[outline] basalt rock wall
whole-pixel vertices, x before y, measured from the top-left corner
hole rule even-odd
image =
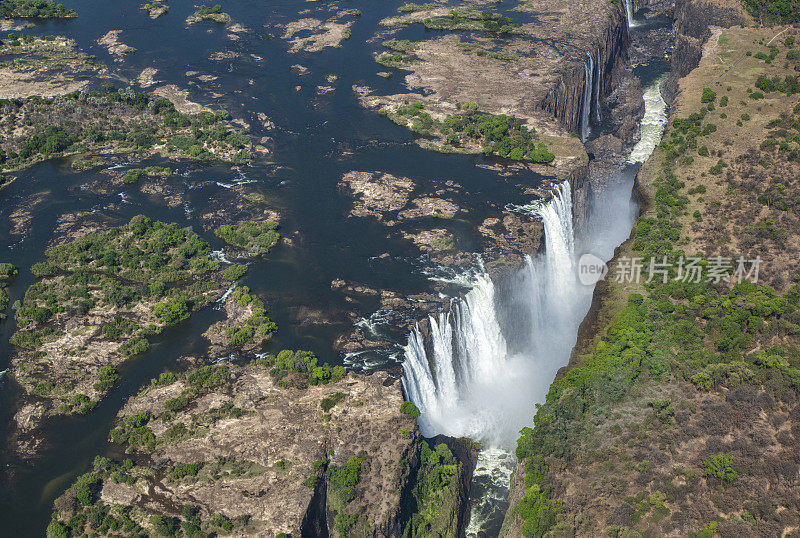
[[[612,92],[616,78],[625,67],[630,39],[625,12],[621,7],[613,11],[612,17],[608,19],[608,23],[595,38],[591,38],[587,41],[585,54],[576,56],[569,62],[557,84],[547,93],[539,105],[573,132],[581,133],[587,91],[589,95],[589,125],[597,124],[602,117],[603,99]],[[586,66],[591,60],[592,70],[587,71]],[[587,73],[589,77],[591,84],[587,84]]]

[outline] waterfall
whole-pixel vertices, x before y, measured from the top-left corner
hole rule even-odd
[[[633,0],[625,0],[626,16],[629,29],[636,26],[633,14],[633,8],[632,4]]]
[[[495,285],[484,269],[474,275],[470,291],[462,299],[452,301],[450,312],[429,317],[430,346],[426,348],[425,339],[418,327],[410,333],[405,351],[403,385],[407,397],[419,407],[421,414],[419,424],[423,435],[431,436],[441,433],[454,436],[465,436],[507,446],[513,443],[522,427],[530,422],[532,402],[540,400],[555,372],[562,364],[575,340],[565,335],[565,328],[573,329],[573,309],[575,246],[572,218],[572,202],[569,184],[565,182],[556,188],[552,200],[531,210],[544,222],[547,256],[527,257],[517,276],[518,284],[514,292],[526,312],[526,327],[514,328],[533,336],[524,340],[532,344],[523,350],[512,350],[501,327]]]
[[[592,82],[593,76],[593,60],[591,55],[587,51],[588,62],[584,64],[585,76],[585,85],[583,95],[583,103],[581,117],[581,140],[585,142],[590,133],[590,118],[591,112],[592,90],[593,86]]]
[[[535,202],[525,205],[508,205],[505,209],[541,219],[544,226],[545,254],[526,256],[524,265],[512,276],[497,283],[499,291],[481,266],[469,281],[472,288],[462,300],[452,300],[450,313],[430,318],[429,346],[418,327],[408,335],[402,378],[405,395],[420,408],[419,428],[426,437],[441,434],[484,441],[473,483],[471,519],[467,534],[471,538],[484,531],[496,536],[504,514],[502,502],[508,493],[510,471],[514,468],[513,449],[520,428],[531,425],[536,403],[542,402],[559,368],[567,364],[582,321],[591,304],[593,286],[580,284],[576,276],[580,253],[592,253],[603,260],[610,260],[616,247],[627,238],[638,213],[630,194],[638,166],[629,166],[600,189],[591,192],[585,223],[577,229],[573,225],[570,183],[559,184],[548,203]],[[646,86],[642,139],[630,156],[629,163],[642,162],[659,142],[666,116],[666,107],[657,90],[663,77]]]
[[[603,79],[601,48],[600,50],[599,46],[596,50],[597,59],[596,63],[597,71],[595,79],[594,90],[595,119],[598,124],[602,121],[600,101],[600,96],[601,86]]]

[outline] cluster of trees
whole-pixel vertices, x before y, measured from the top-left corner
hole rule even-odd
[[[0,321],[2,321],[6,316],[5,312],[8,307],[9,301],[9,296],[7,290],[8,283],[10,279],[17,275],[17,269],[10,263],[0,263]]]
[[[222,225],[215,230],[215,235],[228,244],[233,245],[246,250],[253,256],[265,255],[276,245],[280,238],[278,231],[278,223],[271,221],[243,221],[233,225]]]
[[[437,134],[445,137],[449,145],[456,147],[466,144],[480,144],[485,155],[493,155],[518,161],[530,161],[538,163],[551,163],[556,156],[539,140],[534,130],[529,129],[515,116],[478,113],[478,104],[469,102],[460,104],[461,113],[448,116],[442,122],[434,120],[430,114],[424,111],[424,106],[421,101],[399,106],[395,112],[387,114],[392,121],[404,125],[410,124],[411,130],[421,135],[430,136]]]
[[[47,260],[46,265],[57,271],[93,271],[146,285],[155,292],[163,291],[166,284],[177,282],[221,269],[219,263],[209,258],[210,245],[196,234],[176,224],[153,221],[142,215],[137,215],[126,225],[101,232],[89,234],[65,244],[49,248],[45,252]]]
[[[77,17],[77,13],[73,10],[65,8],[62,4],[58,4],[50,0],[0,0],[0,18],[6,18],[10,19],[17,18],[49,19],[54,18],[72,18]]]
[[[421,444],[420,465],[413,483],[412,497],[415,505],[411,518],[407,521],[404,536],[416,537],[429,536],[448,536],[453,519],[457,516],[454,511],[459,493],[461,472],[461,465],[446,444],[441,443],[433,447],[424,439]]]
[[[229,346],[237,348],[253,342],[257,337],[259,345],[270,339],[277,331],[277,325],[267,317],[264,303],[260,298],[250,293],[250,289],[246,286],[239,286],[232,292],[231,299],[241,306],[250,305],[251,313],[242,326],[234,325],[227,328],[225,334]]]
[[[714,109],[713,102],[716,98],[715,92],[708,94],[704,91],[705,98],[709,98],[713,93],[713,98],[703,102],[709,104],[699,112],[691,113],[687,118],[675,118],[667,136],[662,140],[660,147],[666,152],[666,159],[675,160],[682,157],[687,164],[693,162],[693,157],[687,154],[688,149],[696,150],[699,156],[708,156],[708,148],[704,145],[699,147],[699,139],[716,132],[718,126],[708,121],[704,121],[709,111]]]
[[[132,506],[108,505],[97,498],[104,480],[111,480],[118,483],[132,483],[136,480],[128,473],[134,466],[133,460],[127,459],[120,464],[104,457],[96,456],[91,471],[80,476],[72,486],[55,501],[56,510],[46,532],[48,538],[66,538],[84,536],[88,533],[105,536],[117,534],[132,536],[146,536],[145,530],[134,519]],[[69,518],[65,523],[59,518],[59,513]]]
[[[768,93],[773,92],[782,92],[791,95],[800,92],[800,83],[797,76],[785,76],[783,80],[778,76],[770,77],[763,74],[757,78],[755,85],[758,89]]]
[[[339,381],[347,375],[346,369],[342,366],[332,366],[326,363],[319,364],[318,359],[311,351],[299,351],[283,350],[275,355],[268,355],[263,358],[255,359],[252,363],[270,368],[270,375],[278,380],[284,386],[292,385],[299,388],[307,387],[309,384],[316,385]]]
[[[356,524],[358,520],[358,515],[345,512],[348,503],[355,498],[355,487],[360,477],[362,461],[358,455],[349,456],[347,463],[339,467],[331,466],[327,469],[329,505],[336,514],[334,518],[334,526],[341,536],[349,536],[351,530]]]
[[[226,23],[230,21],[230,16],[222,11],[222,7],[219,4],[211,6],[201,4],[197,10],[186,20],[190,23],[205,20],[209,20],[222,23]]]
[[[391,53],[385,53],[380,55],[376,58],[376,62],[385,67],[394,68],[402,68],[417,61],[416,57],[413,53],[416,49],[416,44],[408,40],[391,39],[382,42],[382,45],[392,51]]]
[[[746,9],[753,17],[762,22],[767,23],[793,23],[800,22],[800,7],[792,0],[744,0],[744,5]]]
[[[246,162],[249,158],[250,140],[243,132],[232,128],[224,111],[214,113],[206,111],[192,116],[179,113],[168,99],[126,89],[114,91],[110,88],[106,91],[83,91],[50,98],[0,99],[0,114],[9,127],[24,119],[36,127],[24,137],[9,135],[0,144],[0,165],[6,168],[19,168],[45,158],[81,152],[112,148],[124,151],[145,151],[163,143],[171,153],[202,159],[218,159],[233,162]]]
[[[482,31],[491,33],[506,34],[523,33],[519,24],[514,23],[512,19],[490,11],[480,11],[469,8],[451,10],[450,18],[426,18],[421,21],[426,28],[432,29],[445,30],[457,30]]]
[[[130,184],[136,183],[143,177],[167,177],[172,175],[172,169],[165,167],[153,166],[149,166],[145,168],[135,168],[127,170],[123,178],[123,183]]]

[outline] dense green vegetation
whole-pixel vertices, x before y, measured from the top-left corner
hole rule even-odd
[[[424,111],[424,106],[420,101],[398,107],[394,112],[382,111],[395,123],[410,126],[411,130],[423,136],[431,137],[436,136],[444,138],[449,146],[454,148],[464,146],[479,145],[485,155],[495,155],[517,161],[530,161],[538,163],[550,163],[556,158],[540,140],[537,145],[538,135],[522,124],[521,120],[513,116],[479,113],[477,103],[464,103],[460,105],[461,113],[448,116],[442,121],[434,120],[430,114]]]
[[[346,395],[342,392],[337,392],[330,394],[326,396],[321,400],[320,405],[324,412],[328,412],[340,402],[344,399]]]
[[[417,48],[416,43],[407,40],[390,39],[382,42],[383,46],[394,52],[381,54],[376,57],[376,61],[382,66],[394,68],[402,68],[419,61],[414,54]]]
[[[172,175],[172,170],[166,167],[150,166],[143,169],[141,168],[135,168],[127,170],[123,178],[123,183],[130,184],[136,183],[143,177],[167,177]]]
[[[11,263],[0,263],[0,322],[6,318],[6,312],[9,302],[9,298],[7,290],[8,283],[10,279],[17,275],[17,270]]]
[[[221,5],[217,4],[213,6],[209,6],[202,3],[197,10],[187,18],[187,22],[190,23],[198,22],[204,20],[208,20],[220,23],[226,23],[230,21],[230,16],[222,11]]]
[[[343,366],[331,366],[326,363],[318,364],[318,359],[313,353],[306,351],[299,351],[283,350],[275,355],[268,355],[262,358],[255,359],[253,363],[270,369],[270,375],[277,380],[280,385],[286,387],[306,388],[310,385],[316,385],[339,381],[346,376],[347,372]]]
[[[523,29],[510,18],[490,11],[480,11],[469,8],[452,9],[449,18],[426,18],[421,21],[424,26],[429,29],[459,31],[477,31],[501,34],[509,34],[524,33]]]
[[[262,300],[256,296],[251,294],[248,286],[239,286],[231,294],[231,299],[238,305],[244,307],[249,306],[251,312],[245,321],[243,325],[230,325],[225,330],[225,337],[230,347],[238,348],[253,343],[262,344],[271,338],[277,331],[277,325],[267,317],[265,306]]]
[[[457,518],[461,471],[461,465],[448,447],[442,443],[433,448],[423,439],[420,456],[420,467],[417,473],[412,494],[415,506],[411,517],[407,523],[403,533],[404,537],[412,538],[433,536],[456,537],[456,529],[453,523]]]
[[[202,112],[191,116],[180,113],[168,99],[134,91],[127,87],[118,91],[84,91],[51,98],[6,99],[0,100],[0,124],[8,134],[0,142],[0,169],[15,170],[52,157],[102,150],[152,152],[157,145],[164,145],[159,151],[166,155],[186,157],[208,160],[217,159],[230,162],[245,162],[249,159],[251,144],[249,138],[239,130],[233,129],[225,112]],[[25,132],[24,137],[14,132],[19,127]]]
[[[105,317],[105,321],[95,330],[89,321],[87,327],[71,328],[73,332],[97,331],[95,338],[117,344],[116,353],[122,358],[146,352],[149,347],[148,339],[162,330],[162,326],[175,324],[217,298],[222,288],[224,275],[219,263],[209,258],[210,246],[196,234],[177,225],[154,221],[140,215],[135,217],[126,225],[87,235],[68,243],[48,248],[45,252],[46,261],[33,265],[32,272],[41,279],[29,287],[17,308],[16,317],[18,330],[11,338],[11,343],[26,351],[25,360],[18,365],[18,378],[29,392],[39,396],[63,400],[59,408],[60,413],[88,412],[96,400],[75,391],[74,385],[80,379],[50,379],[44,353],[39,350],[45,339],[63,335],[69,319],[80,319],[88,315]],[[94,374],[93,389],[100,394],[107,392],[119,378],[112,365],[106,364]],[[63,350],[67,357],[86,353],[87,347]],[[262,314],[251,325],[257,330],[268,321]],[[142,304],[152,306],[152,319],[142,313]],[[50,357],[52,361],[70,360],[64,357]],[[80,375],[92,375],[89,369]]]
[[[65,8],[62,4],[57,4],[51,0],[0,0],[0,18],[8,18],[12,19],[17,18],[45,19],[58,18],[74,18],[78,14],[73,10]]]
[[[253,256],[258,256],[267,254],[277,243],[280,238],[278,231],[277,233],[278,223],[271,221],[243,221],[233,225],[222,225],[215,230],[216,236],[227,243],[246,250]]]
[[[794,1],[790,0],[743,0],[744,7],[754,18],[763,23],[795,23],[800,22],[800,9]]]
[[[728,454],[720,453],[710,456],[704,463],[704,476],[709,477],[713,477],[730,482],[736,479],[738,474],[733,465],[733,457]]]
[[[401,412],[410,416],[415,419],[420,417],[421,413],[420,411],[414,403],[409,401],[406,401],[401,405],[400,410]]]
[[[356,455],[352,455],[344,465],[338,467],[333,465],[329,466],[326,473],[328,478],[328,505],[335,514],[334,519],[335,529],[343,536],[349,536],[351,531],[356,525],[358,521],[358,514],[346,512],[347,505],[355,496],[355,487],[359,480],[361,471],[362,459]]]

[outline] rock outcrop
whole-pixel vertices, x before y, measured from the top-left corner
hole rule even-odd
[[[415,482],[418,473],[432,465],[431,447],[425,450],[411,411],[405,408],[400,382],[383,371],[369,376],[351,375],[312,386],[299,374],[275,375],[276,365],[257,364],[241,367],[221,363],[196,369],[183,377],[163,376],[126,404],[110,437],[136,455],[136,462],[118,465],[99,457],[93,471],[78,480],[56,503],[56,520],[65,524],[77,513],[119,506],[137,526],[149,531],[163,522],[194,526],[223,535],[255,534],[272,537],[284,532],[292,536],[400,536],[422,498]],[[442,520],[465,526],[466,485],[474,463],[462,442],[448,440],[457,456],[441,448],[433,452],[463,458],[451,487],[459,492],[448,505],[425,504],[438,507]],[[91,479],[96,486],[90,502],[77,503],[81,484]],[[421,462],[421,454],[428,454],[426,462]]]

